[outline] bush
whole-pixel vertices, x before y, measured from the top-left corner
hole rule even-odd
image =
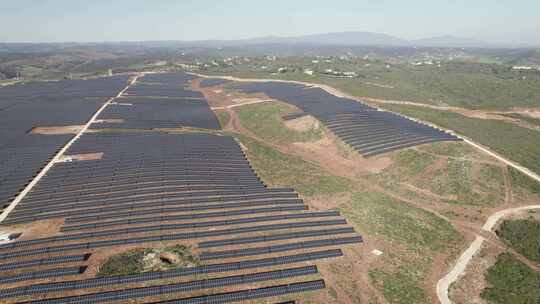
[[[512,245],[515,249],[517,251],[529,259],[540,263],[540,244],[538,236],[540,235],[540,222],[533,219],[526,219],[522,220],[505,220],[496,231],[497,235]]]
[[[492,303],[509,304],[533,304],[540,303],[540,274],[519,261],[515,257],[508,253],[504,253],[499,255],[495,264],[489,268],[485,275],[485,279],[490,286],[484,289],[481,294],[482,298]]]

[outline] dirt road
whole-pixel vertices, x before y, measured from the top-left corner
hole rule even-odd
[[[476,235],[476,239],[471,244],[465,252],[463,253],[449,273],[439,280],[436,287],[439,300],[442,304],[452,304],[448,296],[449,287],[464,273],[468,264],[474,255],[480,250],[485,239],[481,235]],[[498,222],[503,218],[514,213],[518,213],[523,211],[535,209],[540,209],[540,205],[530,205],[521,207],[511,208],[499,211],[489,216],[482,228],[485,232],[492,232]]]
[[[452,303],[448,297],[449,287],[464,273],[465,269],[470,261],[473,257],[478,251],[481,247],[485,239],[484,237],[477,235],[475,240],[471,244],[468,248],[460,257],[451,271],[441,279],[438,282],[436,286],[436,290],[440,303],[445,304],[450,304]]]
[[[246,105],[256,104],[265,102],[272,101],[271,99],[262,99],[260,100],[256,100],[240,103],[227,106],[215,107],[210,108],[213,110],[220,110],[229,109]]]

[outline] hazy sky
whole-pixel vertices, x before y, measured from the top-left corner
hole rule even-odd
[[[0,0],[0,42],[92,41],[177,40],[233,39],[272,35],[286,36],[339,31],[367,31],[384,33],[411,39],[447,34],[492,41],[540,44],[540,0],[345,0],[224,0],[218,1],[198,0]]]

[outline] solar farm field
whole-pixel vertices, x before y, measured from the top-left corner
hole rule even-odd
[[[269,83],[256,83],[237,85],[236,88],[247,93],[261,92],[272,98],[290,103],[299,108],[305,113],[313,116],[319,120],[337,136],[365,157],[372,156],[422,144],[444,141],[458,141],[458,138],[441,130],[416,122],[389,112],[383,112],[353,100],[334,96],[319,88],[310,88],[303,85],[267,82]],[[286,118],[291,119],[297,118],[300,113]]]
[[[8,86],[0,90],[0,208],[3,209],[46,164],[74,135],[72,131],[61,131],[67,127],[75,128],[85,124],[96,111],[109,99],[117,95],[127,84],[128,76],[116,76],[106,78],[90,80],[72,80],[30,83]],[[56,127],[59,131],[44,135],[38,132],[34,133],[35,128]]]
[[[345,256],[344,248],[357,246],[364,240],[338,211],[330,208],[313,210],[292,187],[269,187],[257,174],[236,139],[222,132],[217,119],[202,94],[187,88],[192,76],[180,73],[135,75],[135,81],[110,94],[113,98],[97,113],[97,105],[78,119],[68,122],[90,126],[77,132],[75,140],[64,146],[75,134],[64,135],[51,154],[65,147],[64,153],[37,180],[18,202],[6,201],[6,216],[0,227],[10,237],[0,243],[0,298],[3,302],[46,303],[93,303],[134,301],[138,303],[222,303],[270,298],[272,302],[294,301],[298,294],[325,289],[326,285],[318,270],[318,263],[328,263]],[[16,181],[12,176],[2,173],[2,183]],[[63,126],[62,121],[51,119],[47,127]],[[119,79],[113,78],[102,79],[109,87]],[[41,166],[34,168],[34,175],[48,162],[44,155]],[[44,150],[23,144],[30,153]],[[7,198],[14,197],[17,192],[6,188]],[[48,139],[58,135],[35,135]],[[30,129],[36,126],[33,121],[28,123]],[[18,137],[32,136],[21,132]],[[121,84],[127,85],[126,76]]]
[[[207,129],[219,129],[219,123],[200,92],[185,89],[187,82],[195,78],[185,74],[171,75],[165,77],[158,74],[150,74],[143,77],[112,104],[98,117],[98,122],[91,127],[96,128],[146,129],[189,127]]]
[[[533,183],[492,158],[477,151],[446,132],[348,98],[337,97],[319,88],[289,83],[224,81],[178,72],[133,74],[89,80],[90,93],[83,90],[85,81],[53,83],[64,89],[41,94],[43,102],[76,93],[78,97],[57,105],[42,106],[41,115],[31,113],[32,120],[23,120],[28,109],[21,106],[21,128],[13,118],[11,137],[21,150],[12,149],[9,142],[2,142],[3,163],[12,165],[11,157],[22,155],[21,162],[0,174],[6,195],[0,226],[0,301],[7,303],[227,303],[234,302],[269,303],[432,303],[436,296],[434,288],[452,260],[456,259],[472,229],[479,229],[486,216],[502,206],[539,199]],[[34,144],[36,139],[51,141],[51,149]],[[35,166],[30,176],[18,177],[30,166]],[[16,109],[17,103],[6,103],[6,110]],[[17,189],[6,187],[24,181]],[[45,86],[41,82],[24,86]]]

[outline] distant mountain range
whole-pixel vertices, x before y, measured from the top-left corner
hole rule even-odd
[[[433,47],[505,47],[503,45],[472,39],[447,35],[415,40],[409,40],[400,38],[385,34],[369,32],[337,32],[333,33],[328,33],[289,37],[283,37],[271,36],[240,40],[208,41],[203,42],[201,41],[195,43],[221,44],[225,46],[244,44],[244,45],[257,44],[308,44],[325,45],[376,46]]]
[[[40,49],[46,48],[55,49],[76,46],[87,45],[101,45],[125,47],[125,46],[140,47],[232,47],[273,45],[286,46],[374,46],[401,47],[474,48],[538,48],[538,45],[530,44],[510,44],[489,42],[467,38],[448,35],[412,40],[400,38],[386,34],[370,32],[352,31],[347,32],[338,32],[286,37],[276,36],[270,36],[236,40],[197,40],[193,41],[177,40],[149,41],[90,42],[38,43],[4,43],[0,42],[0,52],[15,48],[26,48],[25,52],[36,47]]]

